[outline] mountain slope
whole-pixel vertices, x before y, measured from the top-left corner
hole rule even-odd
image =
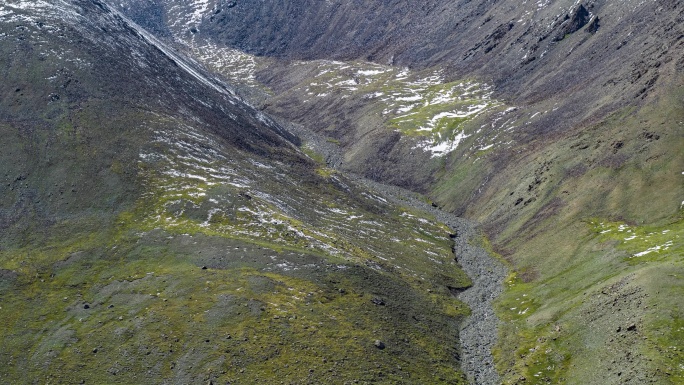
[[[302,129],[303,135],[335,167],[427,193],[441,208],[480,221],[492,243],[490,249],[509,261],[514,271],[499,302],[501,337],[496,356],[505,383],[548,383],[605,384],[678,383],[682,381],[682,266],[683,132],[684,7],[678,1],[559,1],[520,2],[508,1],[400,2],[321,1],[257,2],[246,0],[181,3],[172,1],[146,2],[166,16],[174,41],[218,73],[244,84],[243,93],[266,111]]]
[[[198,66],[140,31],[105,3],[96,0],[12,1],[0,4],[0,69],[5,80],[0,87],[0,130],[2,174],[0,265],[0,374],[3,383],[254,383],[258,382],[326,383],[330,382],[465,383],[465,376],[459,369],[459,326],[468,309],[451,294],[471,284],[454,259],[452,230],[426,213],[390,202],[377,193],[306,156],[295,147],[296,139]]]

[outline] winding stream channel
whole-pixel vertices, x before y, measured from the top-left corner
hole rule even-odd
[[[419,199],[419,195],[393,186],[386,185],[360,178],[356,178],[357,183],[362,183],[367,187],[380,193],[397,204],[408,206],[430,213],[453,230],[456,235],[454,249],[455,258],[461,267],[471,279],[473,283],[471,287],[458,294],[458,298],[470,307],[471,315],[464,320],[459,336],[461,347],[461,366],[472,385],[497,385],[501,383],[495,368],[492,350],[497,343],[499,318],[494,313],[493,302],[503,290],[503,284],[508,269],[498,260],[494,258],[484,249],[473,245],[480,234],[474,223],[434,207]]]
[[[456,235],[454,249],[455,258],[462,268],[474,283],[471,287],[458,294],[458,298],[470,307],[472,315],[464,320],[460,331],[461,359],[462,369],[472,384],[481,385],[490,385],[499,384],[500,380],[494,366],[492,350],[497,341],[498,331],[498,319],[494,312],[492,303],[502,290],[502,285],[508,270],[503,264],[491,256],[483,249],[472,244],[479,236],[477,228],[473,223],[425,203],[418,194],[396,187],[382,184],[358,177],[346,175],[351,179],[377,192],[398,204],[409,206],[430,213],[453,230]],[[113,8],[108,7],[112,13],[126,21],[146,39],[156,46],[185,70],[200,81],[232,99],[239,97],[232,89],[216,79],[211,79],[168,48],[156,38]],[[291,132],[313,146],[315,151],[324,155],[328,167],[339,169],[343,158],[338,148],[316,134],[302,127],[286,122],[279,122]]]
[[[452,229],[456,236],[454,240],[454,252],[456,260],[472,281],[472,286],[458,294],[457,298],[467,304],[471,310],[471,315],[463,321],[459,335],[461,352],[461,368],[472,385],[500,385],[500,378],[495,368],[492,351],[497,342],[499,320],[493,309],[493,302],[503,290],[503,283],[508,273],[506,266],[492,256],[483,248],[476,246],[478,239],[481,235],[475,223],[439,209],[425,202],[419,194],[394,186],[388,185],[345,173],[346,177],[364,186],[396,204],[407,206],[429,213]],[[343,157],[336,145],[330,143],[319,135],[299,125],[280,121],[284,127],[310,145],[319,153],[324,155],[328,167],[339,170]]]
[[[457,298],[467,304],[471,310],[471,315],[463,321],[459,335],[461,351],[461,368],[472,385],[497,385],[501,383],[500,378],[495,368],[492,350],[497,343],[499,320],[493,309],[493,302],[503,290],[503,283],[508,273],[506,266],[492,256],[484,249],[475,245],[481,234],[473,222],[444,211],[425,202],[419,194],[394,186],[388,185],[345,173],[345,176],[373,191],[396,204],[407,206],[429,213],[452,229],[456,236],[454,240],[454,252],[456,260],[472,281],[472,286],[458,294]],[[310,145],[325,158],[327,166],[339,170],[344,158],[338,148],[319,135],[299,125],[280,121],[284,127]]]

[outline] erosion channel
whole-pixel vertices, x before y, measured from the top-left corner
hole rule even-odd
[[[298,137],[311,151],[322,155],[328,168],[334,169],[370,189],[394,203],[427,212],[449,227],[455,235],[453,249],[456,260],[472,281],[472,286],[465,290],[449,288],[455,296],[469,306],[472,314],[464,320],[459,333],[462,369],[471,383],[479,385],[499,384],[500,380],[495,368],[492,352],[497,340],[498,331],[497,327],[498,321],[493,309],[493,302],[502,290],[502,285],[507,273],[506,267],[476,244],[481,235],[474,223],[444,211],[428,203],[418,194],[398,187],[380,183],[345,172],[341,167],[344,157],[339,146],[315,132],[301,125],[274,117],[279,124]],[[119,16],[135,27],[137,31],[199,80],[224,93],[225,89],[196,71],[149,33],[118,11],[113,11]],[[243,97],[257,104],[266,97],[257,89],[239,87]]]
[[[501,384],[500,379],[494,365],[492,350],[496,344],[498,336],[498,319],[493,308],[493,302],[502,291],[507,269],[503,263],[488,253],[484,248],[477,246],[477,241],[482,236],[476,223],[444,211],[426,202],[420,194],[394,186],[380,183],[354,175],[345,175],[396,204],[407,206],[429,213],[452,229],[454,245],[453,249],[456,260],[472,281],[472,286],[462,291],[452,290],[455,296],[469,306],[471,313],[463,322],[459,335],[461,351],[461,365],[470,383],[478,385]],[[315,150],[323,155],[328,167],[338,169],[341,163],[342,155],[338,153],[337,147],[314,133],[298,125],[281,122]]]

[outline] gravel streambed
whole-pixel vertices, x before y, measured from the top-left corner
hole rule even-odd
[[[462,368],[471,383],[477,385],[489,385],[500,384],[500,378],[494,366],[492,351],[497,341],[499,318],[494,314],[493,302],[503,290],[503,282],[507,274],[507,269],[504,264],[490,255],[483,248],[473,245],[480,235],[478,228],[472,222],[441,210],[421,200],[418,194],[393,186],[389,186],[361,178],[348,175],[352,180],[380,193],[394,203],[415,208],[430,213],[453,230],[456,235],[455,239],[454,252],[457,261],[474,283],[471,287],[458,294],[458,298],[471,308],[471,316],[466,318],[461,327],[460,335]]]
[[[394,203],[418,209],[431,214],[451,228],[456,235],[455,239],[454,252],[457,261],[473,282],[471,287],[458,294],[457,298],[467,304],[471,310],[471,315],[463,321],[459,337],[461,348],[461,367],[472,385],[497,385],[501,383],[500,378],[494,366],[492,351],[498,339],[498,318],[494,313],[493,302],[503,290],[503,282],[507,274],[507,269],[503,263],[493,257],[483,248],[475,246],[481,234],[476,225],[472,222],[443,211],[421,199],[422,195],[394,186],[386,185],[357,176],[345,173],[346,177],[378,193]],[[335,169],[340,169],[344,159],[337,145],[329,142],[319,135],[299,125],[280,121],[286,128],[300,138],[318,153],[322,154],[328,167]]]

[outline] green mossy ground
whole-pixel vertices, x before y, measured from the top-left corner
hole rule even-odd
[[[312,160],[268,137],[269,133],[240,117],[221,118],[204,89],[192,95],[194,84],[178,67],[133,71],[146,56],[107,51],[113,46],[89,44],[75,29],[66,27],[60,37],[41,32],[39,23],[29,26],[49,46],[59,47],[73,41],[78,50],[62,59],[39,60],[27,37],[0,43],[0,71],[5,81],[0,85],[2,193],[0,199],[0,383],[100,384],[279,383],[420,383],[465,384],[465,378],[458,368],[458,327],[468,309],[453,297],[448,287],[467,287],[470,282],[454,260],[449,229],[429,216],[391,204],[323,166],[321,157],[309,151]],[[142,49],[138,38],[125,47],[158,59],[159,51]],[[3,23],[0,39],[15,35],[15,25]],[[167,90],[179,78],[190,88]],[[230,131],[236,119],[244,122],[244,127]],[[384,350],[375,346],[375,340],[383,341]]]
[[[509,110],[491,101],[483,117],[442,119],[426,129],[426,123],[438,114],[483,102],[481,98],[463,99],[464,104],[432,105],[430,101],[457,83],[412,87],[410,78],[397,81],[392,71],[365,77],[358,74],[358,69],[371,70],[358,63],[301,63],[287,74],[273,77],[292,80],[275,91],[274,103],[292,111],[293,105],[283,101],[295,94],[306,117],[288,116],[300,122],[323,111],[364,111],[360,119],[344,115],[317,118],[343,147],[350,141],[358,145],[370,130],[349,134],[350,122],[357,121],[365,128],[380,127],[398,130],[407,136],[433,136],[448,140],[461,133],[467,136],[453,156],[441,164],[431,195],[440,206],[486,222],[491,234],[496,234],[492,253],[506,259],[513,272],[496,307],[502,322],[496,358],[505,383],[642,383],[653,380],[664,383],[677,383],[681,377],[681,334],[677,334],[681,311],[678,275],[682,267],[679,232],[681,214],[677,214],[682,197],[681,164],[681,110],[676,94],[663,96],[653,105],[621,110],[601,122],[565,138],[534,139],[507,158],[500,155],[516,146],[516,132],[533,118],[507,114]],[[504,131],[490,132],[481,129],[493,118],[506,120]],[[617,228],[627,223],[637,237],[626,241]],[[369,99],[357,108],[352,100],[364,95]],[[539,112],[555,110],[556,105],[539,104]],[[421,101],[414,102],[398,100],[419,93]],[[634,255],[658,246],[662,248],[638,257]],[[364,150],[352,150],[353,157],[363,156]],[[389,102],[383,102],[381,94],[393,96]],[[484,186],[482,175],[491,175]]]
[[[268,158],[249,163],[249,156],[233,150],[231,163],[222,164],[221,156],[200,158],[200,142],[188,152],[155,140],[147,143],[134,173],[143,187],[138,199],[113,217],[90,221],[76,213],[72,219],[59,220],[39,235],[15,244],[6,244],[0,252],[0,270],[7,278],[0,289],[0,321],[2,381],[13,383],[28,378],[30,382],[63,383],[191,383],[198,380],[238,383],[433,383],[456,384],[466,383],[458,368],[458,324],[468,310],[452,296],[448,288],[468,286],[469,280],[454,262],[448,228],[412,210],[391,205],[329,172],[319,164],[266,166]],[[271,200],[288,193],[289,204],[300,204],[294,217]],[[238,176],[216,176],[223,165],[237,171]],[[173,120],[147,121],[151,127],[172,126]],[[174,142],[186,144],[190,137],[184,130]],[[376,339],[386,344],[383,350],[374,345]]]
[[[497,304],[497,313],[502,319],[499,345],[495,352],[498,368],[507,384],[536,384],[553,383],[576,384],[599,383],[604,384],[681,383],[684,370],[681,366],[684,341],[678,332],[681,327],[684,261],[682,246],[682,157],[681,129],[684,119],[680,105],[681,92],[675,90],[646,106],[622,110],[599,123],[567,138],[546,143],[542,137],[517,155],[502,161],[494,151],[483,154],[466,154],[466,160],[445,168],[445,179],[435,190],[436,200],[448,208],[462,206],[467,197],[453,195],[453,185],[476,188],[481,173],[496,173],[479,195],[468,203],[466,216],[475,216],[487,224],[489,234],[495,235],[493,249],[508,260],[513,271]]]
[[[399,277],[318,253],[307,255],[306,249],[294,246],[267,248],[264,242],[246,242],[226,235],[208,234],[185,227],[146,231],[148,227],[136,225],[131,214],[122,214],[119,228],[109,233],[88,234],[59,243],[2,251],[0,268],[18,274],[16,281],[2,288],[0,316],[4,367],[3,378],[10,382],[33,372],[32,378],[57,384],[83,380],[89,383],[191,382],[200,378],[241,383],[300,383],[330,381],[409,383],[463,383],[452,359],[456,353],[453,339],[458,330],[458,319],[466,311],[445,293],[428,293],[419,282],[414,287]],[[280,271],[271,263],[276,259],[296,267],[291,271]],[[372,345],[375,340],[382,340],[387,346],[383,351]],[[372,303],[374,298],[383,298],[383,306]],[[220,260],[208,256],[211,252],[221,254]]]

